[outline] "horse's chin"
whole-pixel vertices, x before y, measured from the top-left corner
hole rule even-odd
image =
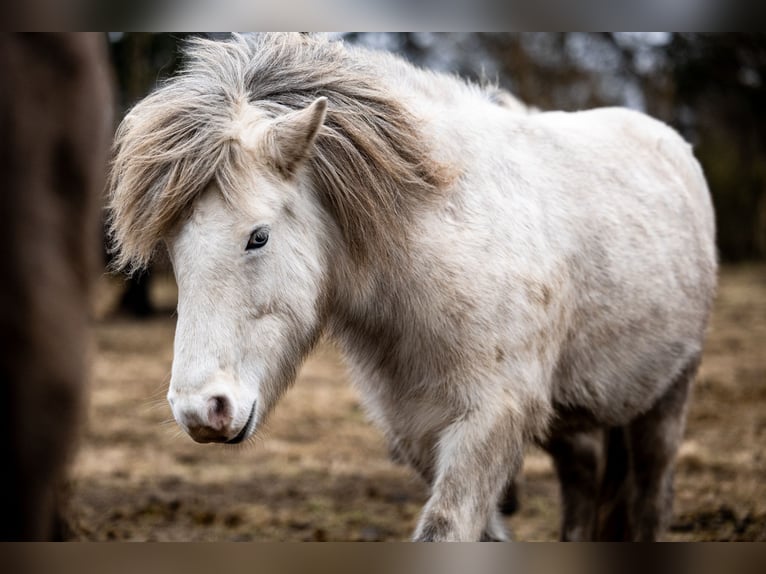
[[[254,401],[248,418],[244,425],[238,434],[232,438],[225,441],[225,444],[239,444],[252,435],[255,429],[256,400]]]

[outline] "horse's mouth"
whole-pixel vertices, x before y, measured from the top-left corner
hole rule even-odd
[[[252,425],[254,420],[256,403],[254,400],[251,410],[250,414],[245,424],[242,428],[240,432],[234,437],[226,441],[225,440],[225,444],[238,444],[242,442],[247,436],[250,431]]]

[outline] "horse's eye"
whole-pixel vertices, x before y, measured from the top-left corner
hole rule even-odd
[[[269,236],[269,232],[268,228],[262,227],[253,231],[249,238],[246,248],[247,251],[260,248],[264,246],[268,241]]]

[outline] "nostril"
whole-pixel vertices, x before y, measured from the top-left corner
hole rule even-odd
[[[220,395],[212,396],[208,401],[209,413],[209,418],[211,426],[220,430],[228,425],[232,417],[232,410],[230,401],[227,397]]]
[[[214,396],[211,400],[213,404],[214,413],[218,415],[225,415],[228,408],[228,402],[226,398],[222,396]]]

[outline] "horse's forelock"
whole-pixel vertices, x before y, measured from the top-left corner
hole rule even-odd
[[[308,170],[320,199],[338,222],[351,254],[358,262],[383,256],[392,248],[391,242],[406,235],[407,214],[446,183],[445,171],[430,158],[411,115],[386,89],[377,72],[364,61],[364,51],[348,51],[339,43],[293,34],[267,34],[248,37],[237,36],[225,42],[196,39],[188,44],[184,70],[133,108],[116,133],[109,187],[110,228],[118,268],[137,269],[147,265],[157,244],[179,223],[208,184],[216,180],[225,196],[232,199],[236,192],[237,171],[241,168],[241,151],[230,127],[240,118],[242,102],[249,102],[275,116],[310,105],[317,97],[326,96],[329,102],[326,121],[315,142]]]

